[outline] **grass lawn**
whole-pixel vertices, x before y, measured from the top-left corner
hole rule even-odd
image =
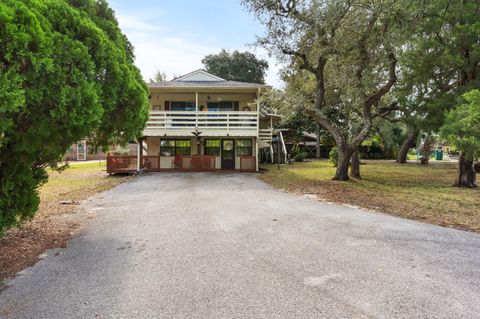
[[[128,179],[128,176],[109,176],[105,171],[105,162],[80,164],[71,163],[69,168],[61,172],[49,171],[49,181],[38,190],[41,200],[39,209],[33,220],[25,223],[19,227],[8,231],[0,240],[0,280],[13,276],[19,271],[34,264],[38,259],[38,255],[47,249],[65,246],[67,240],[71,237],[72,233],[81,223],[86,218],[92,218],[92,215],[76,214],[80,212],[79,207],[80,202],[99,192],[109,189]]]
[[[287,166],[283,165],[279,172],[276,165],[263,166],[266,170],[259,178],[277,188],[292,192],[317,195],[321,200],[344,204],[348,204],[376,210],[403,217],[422,221],[434,224],[468,230],[480,233],[480,189],[460,189],[449,186],[454,182],[456,168],[455,163],[439,162],[434,161],[428,166],[410,163],[402,165],[389,161],[362,161],[361,170],[363,179],[346,182],[332,181],[335,169],[328,161],[314,161],[310,162],[296,163]]]
[[[46,217],[60,213],[68,212],[72,209],[68,206],[76,205],[80,201],[86,199],[96,193],[112,188],[125,180],[128,176],[109,176],[106,172],[106,163],[103,161],[92,163],[70,163],[70,167],[61,172],[49,171],[49,181],[40,188],[40,196],[41,202],[39,211],[36,218],[41,217]],[[71,205],[60,204],[60,202],[67,202],[70,201]]]

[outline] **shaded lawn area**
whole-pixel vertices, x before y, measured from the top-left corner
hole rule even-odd
[[[49,171],[49,181],[40,188],[40,197],[41,201],[39,211],[36,217],[46,217],[60,213],[70,212],[72,205],[77,205],[81,201],[86,199],[98,192],[101,192],[109,189],[124,181],[129,176],[109,176],[106,172],[106,163],[104,161],[92,163],[74,163],[68,168],[62,172]],[[60,204],[60,202],[72,202],[69,204]]]
[[[283,165],[279,172],[276,165],[267,165],[262,168],[268,169],[258,177],[277,188],[292,192],[304,194],[315,194],[320,200],[344,204],[348,204],[388,213],[393,215],[448,227],[453,227],[480,233],[480,189],[462,189],[451,187],[455,179],[456,163],[434,162],[427,166],[413,163],[400,165],[390,161],[369,161],[363,160],[361,167],[362,179],[345,182],[331,181],[336,169],[327,161],[317,161],[298,163],[287,166]]]
[[[97,163],[73,164],[63,172],[49,171],[49,181],[39,189],[39,193],[41,201],[39,209],[33,220],[26,222],[17,228],[11,229],[0,239],[0,280],[13,276],[19,271],[34,264],[38,259],[38,255],[47,249],[65,246],[67,240],[71,238],[72,233],[87,217],[92,219],[93,215],[80,214],[79,204],[84,200],[97,193],[111,188],[126,180],[129,176],[109,176],[105,171],[105,162]]]

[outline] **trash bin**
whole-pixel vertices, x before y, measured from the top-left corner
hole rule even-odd
[[[435,152],[435,160],[443,160],[443,150],[439,149],[438,148]]]

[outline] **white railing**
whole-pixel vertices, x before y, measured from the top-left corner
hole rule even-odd
[[[279,136],[282,148],[282,151],[284,155],[284,163],[287,163],[288,161],[288,155],[284,139],[282,131],[279,131]]]
[[[233,111],[226,112],[222,111],[215,112],[215,111],[206,112],[202,111],[151,111],[149,120],[148,120],[144,135],[153,134],[180,134],[185,132],[189,133],[196,129],[203,132],[208,131],[230,132],[234,133],[239,131],[246,132],[256,135],[258,131],[258,121],[257,112]]]
[[[273,129],[271,128],[267,128],[269,129],[259,129],[259,138],[260,140],[271,141],[273,136]]]

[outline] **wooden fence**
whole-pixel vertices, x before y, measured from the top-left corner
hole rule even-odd
[[[245,172],[252,172],[256,171],[256,156],[241,156],[240,159],[240,171]]]
[[[215,156],[199,155],[194,155],[192,156],[185,156],[171,157],[172,161],[171,166],[162,168],[160,164],[160,156],[141,156],[140,161],[140,169],[143,171],[170,171],[174,170],[187,171],[195,171],[199,172],[204,171],[216,171],[215,160]],[[114,173],[132,173],[137,171],[137,156],[123,156],[109,155],[107,158],[107,172],[111,174]]]
[[[114,173],[128,173],[135,172],[137,169],[137,156],[120,156],[108,155],[107,158],[107,173],[111,174]]]
[[[199,155],[195,155],[193,156],[181,156],[180,167],[181,171],[215,171],[216,167],[215,166],[215,156]]]

